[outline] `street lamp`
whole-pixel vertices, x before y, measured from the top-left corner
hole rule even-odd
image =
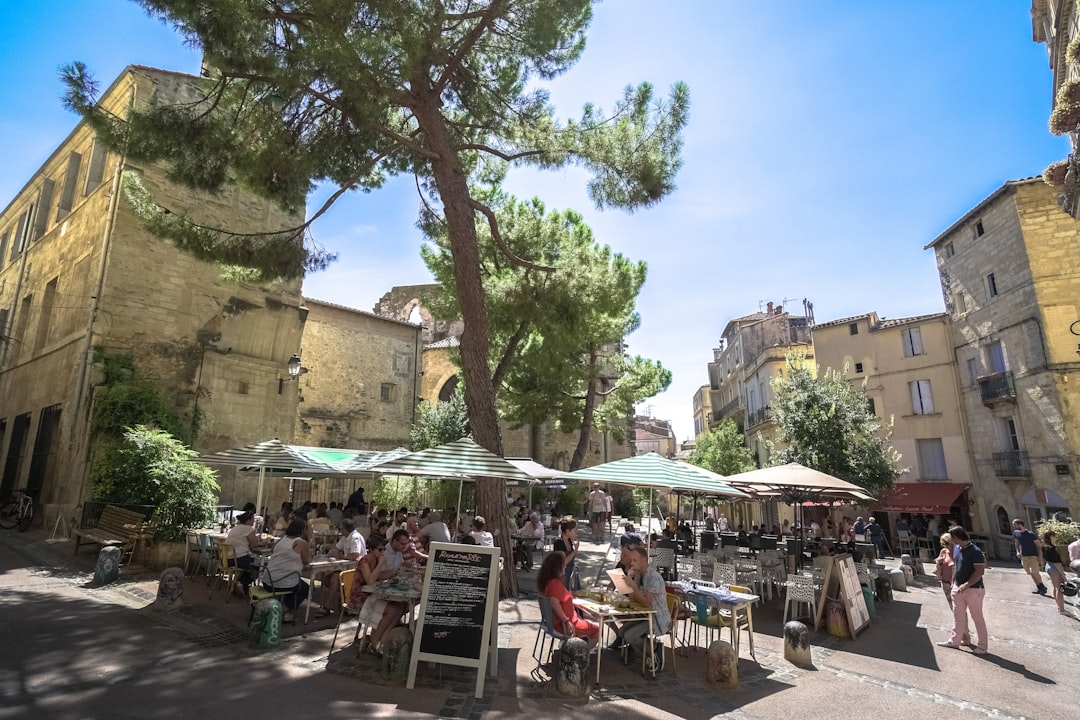
[[[301,362],[301,358],[299,354],[293,354],[287,362],[288,378],[279,378],[279,394],[282,394],[285,382],[297,380],[299,376],[308,372],[308,368],[302,367]]]

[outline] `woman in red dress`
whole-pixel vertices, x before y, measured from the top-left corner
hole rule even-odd
[[[537,591],[551,601],[553,626],[556,631],[586,639],[591,647],[596,644],[599,636],[599,628],[597,624],[584,619],[579,616],[573,604],[573,597],[563,582],[565,561],[565,554],[560,551],[553,551],[545,557],[538,573],[537,582]]]

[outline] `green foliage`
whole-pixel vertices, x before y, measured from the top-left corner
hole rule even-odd
[[[1042,534],[1047,531],[1052,531],[1055,536],[1055,545],[1068,545],[1080,538],[1080,525],[1074,522],[1070,519],[1063,519],[1047,518],[1037,523],[1035,529],[1036,534],[1041,538]]]
[[[468,415],[463,396],[460,391],[455,391],[447,402],[433,402],[425,400],[417,409],[416,419],[410,430],[411,449],[415,452],[458,440],[469,435]]]
[[[613,495],[613,513],[624,518],[636,517],[640,511],[632,491],[630,492]]]
[[[402,477],[382,477],[375,481],[371,500],[379,507],[393,511],[403,506],[415,511],[427,507],[438,509],[445,509],[456,505],[460,486],[459,481],[400,476]],[[468,494],[467,486],[464,494]]]
[[[646,276],[645,263],[635,263],[597,243],[582,217],[574,211],[549,211],[538,198],[523,202],[495,187],[473,188],[473,193],[494,209],[501,240],[497,242],[486,219],[479,220],[476,231],[480,240],[484,298],[491,328],[490,363],[494,368],[501,415],[514,426],[537,425],[554,418],[566,433],[583,427],[611,433],[617,442],[625,441],[627,419],[636,404],[668,388],[672,375],[660,363],[637,356],[629,358],[621,353],[623,339],[639,325],[635,303]],[[444,317],[461,317],[453,258],[445,222],[428,213],[422,226],[432,241],[421,254],[442,288],[430,307]],[[587,402],[594,407],[586,420]]]
[[[165,431],[140,425],[127,429],[120,444],[108,448],[92,469],[93,496],[96,500],[126,504],[154,505],[158,508],[155,517],[155,536],[159,541],[182,542],[188,529],[207,526],[214,518],[214,509],[219,488],[212,470],[196,461],[197,454]]]
[[[559,493],[555,503],[554,511],[557,516],[563,516],[580,517],[583,509],[586,495],[585,489],[581,486],[577,484],[569,484],[566,488],[562,489]]]
[[[854,388],[843,374],[828,368],[823,376],[814,377],[803,355],[791,353],[787,358],[787,367],[784,375],[773,380],[774,400],[772,407],[773,417],[780,431],[778,444],[769,443],[775,464],[795,462],[863,487],[872,495],[879,496],[907,469],[899,469],[900,456],[891,446],[892,421],[884,426],[870,410],[864,390]]]
[[[688,459],[690,463],[725,476],[740,473],[754,469],[753,455],[745,443],[744,436],[735,422],[730,419],[723,421],[720,425],[699,438],[695,448]]]
[[[164,399],[161,392],[156,385],[149,381],[141,380],[131,380],[116,384],[104,390],[95,404],[94,417],[95,430],[109,437],[117,439],[123,436],[128,428],[137,425],[145,425],[158,427],[174,436],[185,437],[189,434],[173,406]]]

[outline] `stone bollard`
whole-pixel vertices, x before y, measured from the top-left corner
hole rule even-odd
[[[389,678],[403,679],[407,677],[410,663],[413,638],[412,632],[406,626],[397,626],[386,632],[382,642],[383,654],[381,671],[384,678]]]
[[[738,658],[730,644],[720,640],[716,640],[709,647],[707,653],[707,661],[706,678],[707,682],[724,686],[733,687],[738,685]]]
[[[115,546],[106,546],[101,549],[97,559],[93,583],[96,587],[106,585],[117,580],[119,576],[119,570],[122,554],[122,548]]]
[[[558,657],[556,672],[556,690],[563,696],[580,698],[588,695],[589,689],[589,647],[587,641],[581,638],[573,637],[563,642]]]
[[[268,650],[278,647],[281,643],[281,623],[283,615],[283,605],[277,598],[266,598],[257,602],[249,627],[251,644],[260,650]]]
[[[185,575],[182,569],[178,567],[171,567],[166,569],[161,573],[155,603],[155,607],[160,610],[171,611],[178,609],[183,606],[184,584]]]
[[[904,572],[899,568],[893,568],[889,573],[892,589],[898,591],[907,592],[906,576]]]
[[[799,667],[809,668],[813,667],[807,626],[798,621],[789,621],[784,626],[784,656],[786,660]]]

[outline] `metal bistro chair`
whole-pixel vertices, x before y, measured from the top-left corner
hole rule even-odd
[[[797,614],[799,605],[806,604],[810,610],[812,617],[817,617],[817,596],[813,578],[806,575],[788,575],[787,590],[783,622],[787,622],[790,611],[793,605]],[[796,617],[793,612],[792,617]]]
[[[731,635],[730,639],[733,647],[738,646],[736,635],[744,628],[748,633],[750,655],[756,662],[753,633],[750,629],[752,625],[752,607],[748,605],[738,610],[728,610],[720,609],[716,614],[720,628],[728,627]],[[734,585],[728,588],[733,592],[752,594],[751,588]]]
[[[339,591],[340,609],[334,636],[330,648],[328,655],[328,660],[332,655],[340,629],[343,620],[345,615],[345,610],[357,572],[355,569],[342,570],[339,576]]]
[[[273,598],[279,599],[293,594],[293,589],[271,591],[263,587],[262,583],[267,582],[273,587],[273,580],[269,571],[265,566],[258,569],[257,579],[250,584],[248,592],[250,607],[249,624],[254,617],[256,605],[262,600]]]
[[[553,612],[550,598],[541,594],[537,596],[541,615],[541,622],[538,628],[532,657],[538,662],[534,672],[539,672],[543,664],[550,663],[556,641],[562,642],[571,637],[554,629],[553,621]],[[547,645],[547,659],[544,660],[545,645]],[[550,645],[546,644],[550,637]]]
[[[194,578],[195,574],[202,572],[209,578],[211,575],[215,566],[216,556],[212,540],[207,532],[195,533],[195,541],[197,545],[197,556],[194,560],[191,577]]]
[[[727,587],[736,584],[737,580],[737,574],[735,564],[726,564],[717,562],[714,566],[712,582],[718,586],[723,586]]]
[[[651,560],[658,571],[663,576],[665,580],[674,580],[676,575],[675,552],[674,548],[665,548],[661,547],[653,550]]]

